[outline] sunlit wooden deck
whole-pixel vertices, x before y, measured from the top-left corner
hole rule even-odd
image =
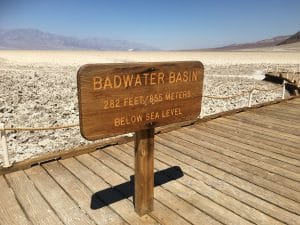
[[[17,224],[81,224],[169,224],[173,225],[198,224],[300,224],[300,97],[293,100],[232,115],[157,135],[155,139],[155,210],[148,215],[140,217],[134,212],[133,201],[133,143],[126,144],[105,148],[95,152],[63,160],[46,163],[27,169],[0,176],[0,224],[10,225]]]

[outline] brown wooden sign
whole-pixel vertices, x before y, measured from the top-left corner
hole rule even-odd
[[[134,185],[135,189],[134,198],[135,211],[141,216],[153,210],[154,194],[154,131],[155,127],[193,119],[200,115],[204,69],[201,62],[187,62],[149,63],[115,64],[97,64],[85,65],[80,68],[77,75],[80,117],[80,129],[83,136],[88,140],[92,140],[124,133],[135,132],[135,174]]]
[[[89,140],[94,140],[119,134],[133,132],[169,124],[194,119],[200,114],[204,69],[202,63],[197,61],[190,61],[188,62],[171,62],[149,63],[95,64],[85,65],[80,68],[77,75],[80,118],[80,128],[82,135]]]

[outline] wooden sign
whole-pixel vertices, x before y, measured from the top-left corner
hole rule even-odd
[[[77,75],[80,119],[80,129],[83,137],[89,140],[94,140],[115,135],[143,130],[155,127],[194,119],[200,114],[204,69],[202,63],[197,61],[190,61],[188,62],[171,62],[149,63],[95,64],[85,65],[80,68]]]
[[[131,132],[135,132],[135,174],[134,185],[135,189],[134,198],[135,211],[141,216],[153,210],[154,194],[154,128],[158,126],[194,119],[200,114],[201,106],[203,79],[204,69],[201,62],[186,62],[150,63],[114,64],[97,64],[85,65],[80,68],[77,75],[80,118],[80,129],[83,136],[89,140],[94,140],[119,134]]]

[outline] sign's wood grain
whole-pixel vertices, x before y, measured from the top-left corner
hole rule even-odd
[[[190,61],[188,62],[176,62],[113,64],[95,64],[85,65],[80,68],[77,75],[79,100],[80,122],[81,133],[87,140],[94,140],[119,134],[133,132],[150,128],[193,119],[197,117],[200,113],[204,70],[202,63],[197,61]]]

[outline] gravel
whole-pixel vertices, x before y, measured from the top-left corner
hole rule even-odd
[[[79,120],[77,97],[77,90],[76,75],[79,65],[70,65],[66,66],[53,64],[45,65],[24,64],[24,65],[10,63],[0,59],[0,122],[5,123],[5,127],[48,127],[58,125],[77,124]],[[230,96],[238,94],[242,91],[250,91],[253,87],[263,89],[270,89],[280,86],[256,79],[262,79],[263,71],[267,66],[266,64],[240,64],[230,65],[210,64],[205,66],[204,96]],[[52,131],[7,131],[7,140],[10,158],[11,162],[18,162],[35,156],[39,154],[60,150],[67,149],[77,146],[83,145],[90,142],[81,137],[78,126],[74,128],[64,129]],[[215,99],[204,97],[202,103],[202,117],[220,112],[242,107],[247,106],[248,102],[249,94],[245,93],[243,96],[229,99]],[[253,94],[252,104],[256,104],[273,100],[281,97],[282,93],[281,89],[267,92],[255,91]],[[2,156],[0,156],[0,166],[2,163]]]

